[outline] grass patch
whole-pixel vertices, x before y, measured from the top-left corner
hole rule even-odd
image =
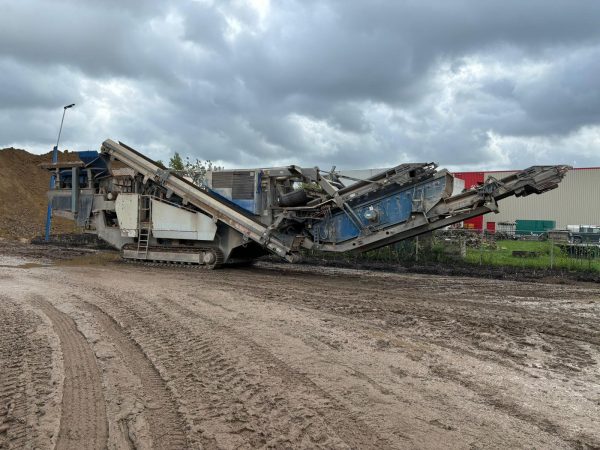
[[[549,241],[520,241],[504,240],[497,241],[495,248],[484,245],[482,249],[471,248],[467,249],[466,262],[473,264],[527,268],[549,269],[550,268],[572,270],[600,271],[600,260],[597,256],[599,251],[594,252],[587,249],[580,249],[572,256],[566,249]],[[536,252],[539,256],[531,257],[521,257],[513,256],[513,251]]]

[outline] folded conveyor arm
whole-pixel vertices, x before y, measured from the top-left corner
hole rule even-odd
[[[518,196],[525,196],[533,193],[540,194],[549,190],[556,188],[570,167],[563,165],[557,166],[534,166],[501,179],[490,178],[484,184],[454,196],[441,197],[435,204],[428,208],[415,207],[413,198],[413,212],[407,220],[388,227],[383,227],[369,233],[363,233],[351,239],[335,243],[323,243],[313,240],[305,242],[306,247],[332,252],[367,251],[387,245],[422,234],[490,212],[498,212],[497,201],[513,195]],[[450,176],[440,172],[434,177]]]

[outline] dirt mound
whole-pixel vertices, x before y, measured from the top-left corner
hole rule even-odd
[[[39,235],[44,232],[47,202],[46,191],[48,190],[50,174],[38,166],[42,163],[51,161],[51,152],[41,155],[31,154],[24,150],[9,148],[0,150],[0,237],[12,239],[29,238]],[[59,218],[53,218],[53,232],[57,233],[74,231],[74,226],[72,222]],[[65,161],[74,159],[72,154],[59,152],[59,161]]]

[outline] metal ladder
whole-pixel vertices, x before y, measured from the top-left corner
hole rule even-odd
[[[147,259],[152,222],[151,196],[147,195],[140,195],[138,206],[138,230],[137,253],[138,259]]]

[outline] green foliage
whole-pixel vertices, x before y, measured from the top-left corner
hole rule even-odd
[[[488,237],[483,240],[471,240],[470,245],[465,245],[465,241],[469,236],[457,236],[451,239],[446,235],[439,236],[423,235],[417,240],[413,238],[363,253],[331,253],[312,250],[305,251],[307,256],[326,261],[338,261],[351,264],[370,263],[413,265],[434,263],[443,264],[469,264],[487,267],[508,267],[538,269],[553,269],[575,271],[600,271],[600,248],[596,246],[578,247],[569,246],[565,243],[548,241],[503,240],[494,241]],[[524,256],[513,256],[513,251],[521,252]],[[472,234],[475,238],[482,234]]]
[[[483,265],[517,267],[546,269],[551,268],[573,270],[583,270],[600,271],[600,261],[597,257],[596,253],[587,249],[578,249],[575,254],[568,254],[566,249],[550,241],[542,241],[502,240],[497,242],[496,249],[491,249],[484,246],[480,248],[468,248],[465,260],[470,263]],[[513,251],[534,252],[539,256],[527,257],[513,256]]]
[[[169,167],[174,170],[177,171],[183,171],[184,169],[184,164],[182,159],[179,153],[175,152],[173,156],[170,158],[169,163]]]
[[[219,171],[224,169],[223,167],[215,165],[212,161],[208,160],[204,161],[197,159],[193,162],[187,156],[183,171],[183,175],[191,178],[196,185],[204,184],[205,180],[206,173],[210,171]]]
[[[202,160],[196,159],[193,161],[187,156],[184,162],[179,152],[175,152],[169,161],[169,168],[180,175],[191,179],[195,184],[200,185],[205,182],[206,173],[210,171],[216,171],[223,170],[224,168],[215,164],[209,160]],[[157,162],[161,163],[163,162],[159,161]]]

